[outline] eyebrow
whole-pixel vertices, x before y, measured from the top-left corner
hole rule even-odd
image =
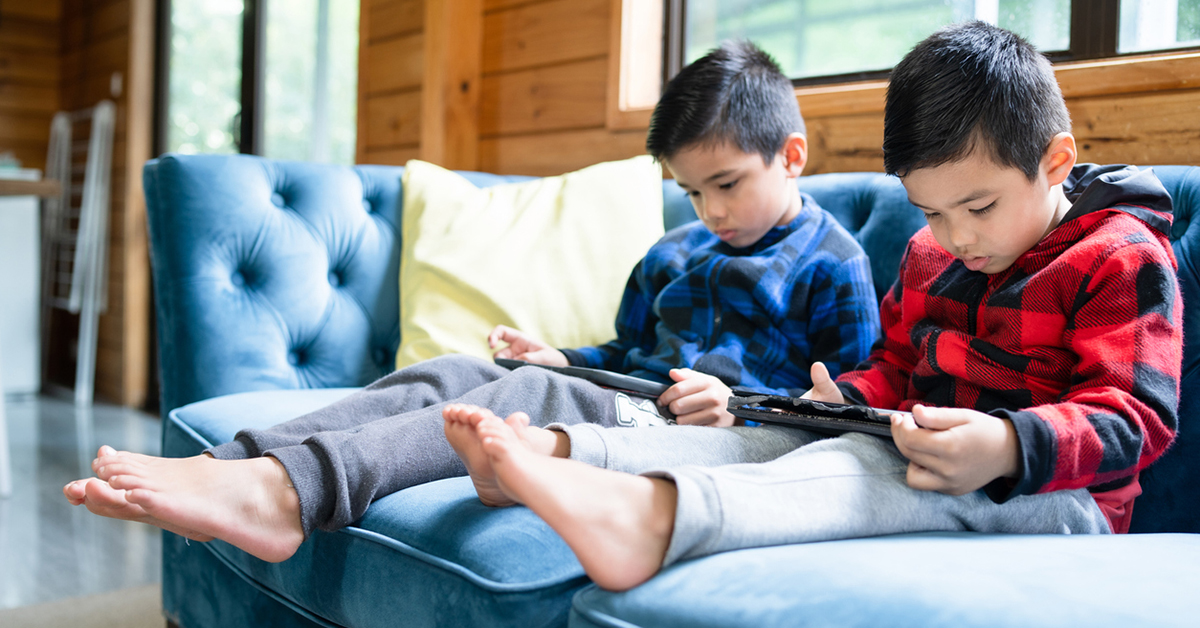
[[[965,196],[955,203],[950,206],[957,207],[985,197],[991,195],[993,192],[986,190],[977,190]],[[913,205],[923,210],[932,211],[939,211],[920,204],[910,198],[909,197],[909,202]]]

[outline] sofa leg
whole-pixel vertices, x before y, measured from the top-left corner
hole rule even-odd
[[[167,621],[166,619],[166,624],[167,628],[180,628],[179,625],[172,621],[168,619]]]

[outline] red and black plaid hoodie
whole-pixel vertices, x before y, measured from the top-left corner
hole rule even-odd
[[[1172,217],[1171,199],[1152,171],[1132,167],[1079,165],[1062,187],[1073,205],[1060,224],[1006,270],[993,276],[973,271],[938,245],[927,226],[912,237],[901,263],[900,277],[881,303],[883,335],[866,361],[837,381],[848,402],[906,410],[917,404],[971,408],[1012,421],[1020,442],[1020,473],[1015,480],[998,479],[983,489],[997,503],[1013,496],[1087,487],[1107,517],[1114,532],[1127,532],[1133,499],[1141,493],[1137,474],[1169,448],[1176,430],[1182,351],[1182,306],[1176,275],[1177,264],[1168,240]]]

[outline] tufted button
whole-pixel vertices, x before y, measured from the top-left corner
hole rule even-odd
[[[375,348],[372,353],[373,358],[376,364],[380,365],[384,365],[387,361],[387,351],[382,348]]]
[[[369,214],[374,212],[373,203],[368,199],[364,199],[362,203],[364,210]]]
[[[287,358],[288,363],[292,366],[297,366],[301,365],[304,361],[304,356],[302,352],[298,350],[293,350],[288,353]]]
[[[342,282],[342,279],[340,275],[337,271],[330,271],[328,274],[328,280],[331,286],[336,287],[340,286]]]
[[[246,284],[246,279],[243,273],[240,270],[233,273],[230,278],[231,283],[236,287],[244,287]]]
[[[278,192],[273,192],[271,198],[271,202],[278,207],[282,208],[286,206],[286,202],[282,194]]]

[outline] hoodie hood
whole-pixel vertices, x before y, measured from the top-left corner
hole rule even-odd
[[[1169,235],[1173,218],[1173,204],[1168,192],[1151,169],[1140,169],[1136,166],[1081,164],[1074,167],[1063,185],[1064,193],[1073,206],[1063,218],[1064,223],[1090,213],[1114,208],[1134,216],[1165,237]]]

